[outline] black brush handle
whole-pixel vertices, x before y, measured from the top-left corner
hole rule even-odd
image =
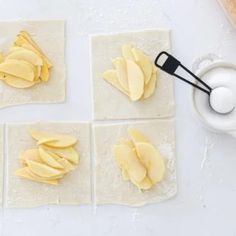
[[[178,67],[179,66],[181,65],[180,61],[179,61],[171,55],[168,53],[164,51],[160,53],[155,60],[155,64],[156,66],[164,71],[169,74],[174,75],[175,72]],[[167,58],[163,65],[158,64],[158,60],[159,60],[161,56],[162,56],[165,55],[167,56]]]
[[[194,74],[188,69],[183,65],[182,66],[181,62],[171,55],[165,51],[161,51],[163,52],[159,53],[154,62],[157,67],[169,74],[174,76],[187,83],[204,92],[210,95],[212,88],[198,77]],[[203,88],[181,76],[175,73],[177,69],[179,66],[183,69],[189,74],[202,84],[206,89]],[[166,56],[166,60],[165,61],[162,65],[158,63],[160,59],[164,54]]]

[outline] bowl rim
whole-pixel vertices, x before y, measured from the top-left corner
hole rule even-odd
[[[196,88],[192,86],[192,87],[190,90],[190,99],[192,114],[193,114],[195,119],[200,120],[201,124],[206,128],[211,131],[217,133],[231,133],[229,132],[234,130],[232,129],[227,130],[225,129],[219,129],[212,126],[212,125],[205,121],[205,120],[196,108],[194,96],[194,91],[196,91]],[[209,64],[200,68],[197,69],[195,73],[200,78],[211,70],[216,68],[223,67],[227,67],[236,70],[236,64],[231,63],[220,59],[216,59],[218,60],[213,61]],[[193,82],[196,83],[197,83],[197,81]]]

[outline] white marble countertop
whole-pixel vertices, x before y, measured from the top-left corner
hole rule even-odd
[[[132,208],[120,206],[99,206],[96,210],[89,206],[49,206],[32,209],[0,209],[0,231],[2,236],[54,235],[61,236],[68,235],[72,236],[103,235],[113,236],[118,235],[154,236],[158,235],[167,236],[177,235],[186,236],[220,236],[224,235],[231,236],[236,235],[236,203],[236,140],[224,135],[216,135],[204,130],[191,114],[189,98],[189,87],[176,80],[177,126],[177,156],[179,191],[177,197],[161,204],[151,205],[141,208]],[[170,28],[172,32],[172,38],[173,52],[183,63],[191,68],[194,59],[208,53],[214,53],[231,62],[236,61],[236,30],[230,25],[216,0],[99,0],[30,0],[10,0],[6,1],[0,0],[0,20],[35,19],[67,19],[66,50],[67,76],[68,80],[67,93],[67,103],[50,105],[26,105],[0,110],[0,121],[64,120],[87,120],[91,118],[89,78],[89,66],[88,35],[90,33],[136,30],[151,28]]]

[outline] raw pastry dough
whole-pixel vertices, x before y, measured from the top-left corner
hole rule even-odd
[[[50,204],[87,204],[91,202],[90,170],[90,125],[87,123],[43,123],[27,124],[7,124],[7,163],[6,190],[6,207],[33,207]],[[78,139],[79,141],[75,147],[80,154],[80,163],[73,171],[69,173],[63,178],[58,186],[47,185],[18,178],[14,173],[20,166],[18,158],[21,151],[35,146],[35,140],[31,138],[28,132],[30,128],[39,130],[43,130],[47,132],[54,132],[72,135]]]
[[[175,154],[175,121],[172,119],[164,120],[156,120],[141,122],[134,122],[111,125],[94,125],[94,133],[96,166],[95,167],[96,174],[95,175],[96,182],[95,186],[96,190],[95,196],[97,204],[121,204],[133,206],[141,206],[150,203],[159,202],[171,198],[177,193],[177,188]],[[148,139],[152,140],[152,144],[157,147],[165,161],[166,167],[166,171],[165,176],[161,183],[157,184],[149,191],[142,192],[129,181],[124,181],[122,178],[120,169],[114,161],[114,157],[112,155],[112,148],[120,137],[129,138],[126,129],[130,127],[134,127],[141,131]]]
[[[3,158],[4,154],[4,148],[3,144],[4,138],[4,125],[2,124],[0,124],[0,204],[2,204],[3,200],[3,178],[4,166],[4,162]]]
[[[147,31],[123,33],[106,35],[91,36],[91,69],[93,88],[93,116],[95,120],[117,119],[148,118],[170,117],[174,115],[174,105],[173,80],[165,72],[158,71],[157,87],[154,95],[151,97],[141,102],[131,102],[128,97],[124,96],[122,93],[102,79],[102,73],[111,67],[111,59],[118,57],[121,53],[121,47],[125,44],[129,44],[140,49],[146,53],[153,61],[159,52],[163,50],[170,51],[170,32],[167,30],[147,30]]]
[[[42,50],[50,59],[53,65],[53,67],[50,73],[50,80],[46,83],[42,83],[37,85],[37,86],[25,89],[19,89],[13,88],[5,84],[0,81],[0,108],[18,104],[37,103],[50,103],[63,102],[65,99],[65,76],[64,53],[64,21],[19,21],[15,22],[0,22],[0,33],[1,37],[0,44],[0,52],[2,51],[6,53],[20,31],[23,30],[27,31],[37,43]]]

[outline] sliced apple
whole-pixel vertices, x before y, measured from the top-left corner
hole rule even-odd
[[[70,147],[76,144],[77,140],[76,138],[68,135],[57,135],[53,136],[58,140],[56,141],[54,141],[46,143],[45,145],[52,147],[61,148],[65,148]]]
[[[68,135],[64,135],[52,134],[44,132],[33,130],[30,131],[32,137],[38,141],[40,142],[41,139],[50,138],[55,138],[55,141],[53,141],[45,143],[45,145],[52,147],[60,148],[64,148],[72,146],[76,144],[77,140],[75,137]]]
[[[25,151],[20,154],[20,159],[22,164],[26,164],[26,161],[29,160],[37,162],[42,163],[42,161],[39,155],[39,153],[38,149],[29,149]]]
[[[60,179],[67,173],[71,171],[75,168],[74,164],[78,164],[79,160],[79,155],[75,149],[72,146],[76,144],[77,140],[75,137],[68,135],[55,134],[53,133],[34,130],[30,130],[30,133],[33,138],[38,141],[38,149],[29,149],[21,153],[20,157],[21,163],[24,168],[19,169],[16,173],[17,176],[39,182],[47,183],[52,184],[58,184],[58,179]]]
[[[52,66],[52,65],[46,57],[41,53],[41,49],[40,51],[27,41],[22,35],[18,35],[15,42],[13,47],[11,48],[16,48],[22,47],[29,50],[34,52],[35,53],[40,57],[43,59],[43,64],[41,69],[41,73],[40,77],[42,81],[48,81],[49,77],[49,68],[53,67]]]
[[[20,46],[15,46],[15,43],[10,47],[9,52],[12,53],[18,51],[20,51],[25,49],[25,50],[29,50],[24,48]],[[30,51],[31,51],[31,50],[30,49]]]
[[[42,52],[40,48],[35,44],[31,43],[30,40],[26,39],[26,37],[21,34],[19,34],[19,36],[18,34],[14,43],[14,46],[22,47],[26,49],[28,49],[34,52],[41,57],[42,57],[43,60],[46,64],[48,68],[52,67],[52,65],[48,59]]]
[[[127,45],[123,45],[122,48],[122,55],[126,60],[130,60],[135,61],[135,60],[134,56],[132,52],[132,48],[131,46],[126,44]]]
[[[29,45],[33,48],[32,46],[22,35],[18,34],[12,47],[22,47],[23,44],[25,44]]]
[[[115,58],[112,62],[115,70],[108,70],[103,73],[103,77],[106,81],[119,90],[123,93],[130,97],[131,101],[136,101],[145,99],[149,97],[154,93],[156,84],[156,79],[154,75],[157,71],[157,68],[151,62],[148,56],[143,53],[140,49],[133,48],[129,45],[122,45],[122,57]]]
[[[21,61],[30,67],[31,67],[32,71],[33,69],[34,75],[34,81],[38,80],[39,70],[38,72],[39,67],[41,72],[41,67],[40,66],[36,66],[26,61],[22,60]]]
[[[21,30],[20,35],[23,37],[38,51],[46,62],[49,68],[53,67],[52,66],[51,62],[50,61],[40,48],[37,44],[30,36],[28,33],[29,32],[23,31],[22,32]]]
[[[161,181],[163,179],[165,172],[165,164],[160,154],[156,148],[155,148],[150,144],[145,142],[143,143],[142,144],[141,142],[136,144],[136,149],[138,156],[140,160],[146,168],[147,170],[147,174],[150,179],[152,182],[154,184]]]
[[[140,182],[145,178],[146,174],[146,170],[141,163],[136,154],[134,150],[127,145],[115,145],[112,151],[115,158],[119,166],[123,169],[123,168],[127,170],[131,181]]]
[[[37,70],[36,74],[35,75],[35,79],[36,77],[35,81],[39,80],[41,74],[42,68],[41,66],[36,66]]]
[[[25,169],[27,173],[31,176],[36,179],[47,180],[57,180],[61,179],[64,175],[64,173],[63,173],[60,175],[55,176],[51,177],[42,177],[37,175],[31,171],[29,167],[25,167],[27,168]]]
[[[51,147],[61,148],[65,148],[70,147],[76,144],[77,143],[77,139],[75,137],[67,135],[56,135],[52,137],[56,137],[54,138],[58,140],[56,141],[54,141],[50,142],[44,144]]]
[[[38,55],[38,56],[42,58],[43,62],[44,65],[45,63],[48,68],[49,68],[48,64],[46,62],[43,57],[37,49],[36,49],[24,39],[23,40],[21,36],[20,39],[18,37],[20,36],[17,36],[17,39],[14,45],[12,46],[15,47],[19,47],[32,51]],[[17,44],[18,43],[20,44]]]
[[[62,176],[60,175],[64,173],[63,172],[56,169],[48,166],[44,164],[29,160],[26,160],[26,162],[30,170],[35,174],[41,177],[53,177]]]
[[[11,48],[16,47],[24,48],[34,52],[39,56],[42,57],[42,54],[31,44],[21,35],[17,35],[17,36],[13,45]]]
[[[76,152],[75,148],[71,147],[65,148],[61,149],[63,148],[54,148],[43,145],[44,148],[49,151],[61,157],[62,158],[63,158],[74,164],[78,164],[79,162],[79,155],[77,151]]]
[[[54,179],[56,180],[46,180],[36,176],[36,177],[28,173],[27,170],[28,167],[25,167],[18,169],[15,173],[16,176],[27,179],[33,181],[49,184],[56,185],[58,184],[58,180]]]
[[[144,76],[142,71],[136,63],[130,60],[126,60],[127,64],[128,83],[129,85],[130,97],[132,101],[136,101],[140,99],[142,96],[144,92]]]
[[[135,145],[140,142],[145,142],[149,143],[148,139],[138,130],[134,128],[128,128],[128,133],[130,136],[132,140],[132,141]]]
[[[4,78],[5,83],[12,87],[17,88],[28,88],[33,86],[38,83],[35,81],[28,81],[11,75],[7,75],[7,73]]]
[[[115,59],[114,59],[112,63],[116,70],[118,80],[120,84],[127,93],[129,91],[128,82],[127,73],[126,62],[124,58],[120,57],[119,57]]]
[[[16,44],[14,44],[14,48],[16,45],[18,48],[18,46],[25,49],[32,51],[37,54],[37,55],[41,57],[41,54],[31,45],[26,41],[27,42],[24,42],[20,45],[22,46],[20,46]]]
[[[144,96],[143,94],[144,99],[145,99],[153,95],[155,91],[156,85],[157,77],[155,73],[154,72],[151,76],[151,78],[149,82],[145,85]]]
[[[50,134],[47,132],[40,131],[31,129],[29,131],[31,136],[33,136],[31,137],[38,141],[44,139],[42,140],[46,139],[50,139],[48,138],[52,139],[56,137],[55,136],[51,134]]]
[[[6,57],[6,59],[10,59],[23,60],[36,66],[41,66],[43,65],[43,61],[41,57],[40,57],[35,53],[33,51],[22,48],[12,52]]]
[[[63,172],[66,173],[67,173],[74,169],[75,167],[74,165],[70,163],[67,159],[63,158],[52,152],[49,152],[50,155],[59,163],[63,166]]]
[[[49,77],[49,73],[47,64],[45,62],[42,58],[40,54],[28,43],[27,45],[29,46],[25,47],[22,47],[26,45],[23,44],[28,42],[24,39],[18,37],[16,41],[17,42],[22,46],[12,46],[10,49],[10,52],[8,56],[7,55],[6,60],[12,59],[26,62],[31,68],[34,72],[34,80],[38,82],[40,82],[39,78],[43,81],[48,81]]]
[[[103,79],[107,81],[109,83],[114,87],[116,88],[123,93],[128,96],[129,96],[129,93],[126,91],[124,89],[120,84],[118,80],[117,74],[115,70],[109,70],[105,71],[102,75]]]
[[[39,139],[39,141],[37,143],[38,146],[44,144],[54,141],[55,141],[59,140],[54,137],[45,137],[47,138],[43,138]]]
[[[132,52],[138,64],[141,68],[144,74],[145,85],[146,83],[147,85],[151,77],[152,73],[152,68],[153,70],[152,64],[148,57],[149,56],[147,56],[140,50],[136,48],[134,48],[133,47]]]
[[[41,147],[39,147],[39,153],[40,157],[44,163],[45,163],[49,166],[60,169],[62,169],[65,167],[62,165],[57,161],[46,151]]]
[[[23,61],[11,59],[9,59],[0,64],[0,72],[4,73],[29,81],[34,81],[34,72],[30,66]]]
[[[40,77],[41,80],[46,82],[47,81],[49,80],[49,71],[47,65],[46,66],[45,62],[41,68],[41,72]]]

